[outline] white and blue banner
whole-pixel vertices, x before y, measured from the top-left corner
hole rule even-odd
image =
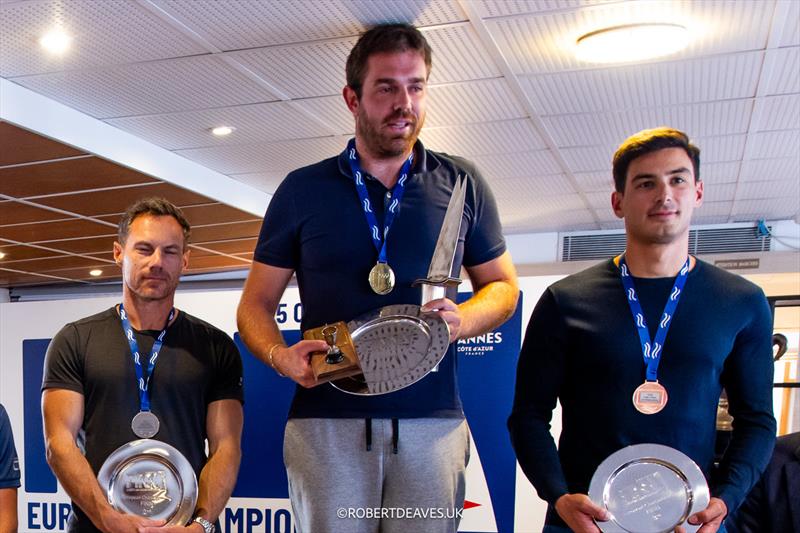
[[[460,532],[481,532],[540,531],[545,506],[535,495],[517,466],[506,428],[506,420],[511,408],[516,365],[522,334],[532,307],[544,287],[556,278],[537,278],[534,284],[522,283],[524,294],[514,316],[497,330],[475,338],[462,340],[457,343],[459,384],[465,412],[472,436],[472,452],[467,474],[467,492]],[[70,511],[69,499],[46,464],[40,408],[42,368],[49,340],[66,323],[103,310],[118,302],[118,298],[93,298],[52,302],[0,303],[0,399],[10,415],[23,475],[19,499],[19,531],[63,531]],[[293,531],[293,524],[282,454],[283,434],[286,416],[294,388],[293,382],[278,376],[268,367],[250,355],[236,332],[235,315],[240,291],[212,291],[200,293],[178,293],[175,306],[210,322],[231,335],[242,353],[245,379],[245,420],[242,464],[233,496],[219,520],[221,533],[280,533]],[[291,344],[300,338],[299,325],[303,310],[296,289],[288,289],[275,317],[287,342]],[[465,299],[469,293],[461,293],[458,298]]]

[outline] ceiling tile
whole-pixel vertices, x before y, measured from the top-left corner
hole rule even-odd
[[[763,69],[765,73],[769,73],[766,85],[763,90],[762,94],[769,95],[796,93],[800,92],[800,47],[792,47],[767,50],[766,55],[766,60]]]
[[[550,175],[558,173],[562,170],[548,150],[521,152],[516,153],[495,155],[485,155],[473,157],[473,161],[492,184],[495,180],[508,178],[529,177],[539,175]]]
[[[758,132],[749,134],[748,139],[746,152],[743,156],[747,159],[765,159],[791,157],[800,158],[800,129],[794,129],[796,130],[782,131]]]
[[[800,213],[800,208],[797,200],[798,196],[796,195],[792,198],[776,198],[746,201],[741,201],[737,203],[731,216],[735,222],[752,221],[762,219],[780,220],[793,218]]]
[[[41,198],[35,201],[39,204],[87,216],[121,213],[139,199],[151,196],[163,197],[179,207],[201,204],[206,204],[211,201],[206,197],[168,183],[158,183],[145,187],[124,188],[109,190],[101,190]]]
[[[176,150],[282,140],[296,138],[304,138],[329,135],[334,132],[325,129],[315,120],[296,109],[292,103],[281,102],[220,108],[186,112],[106,120],[108,123],[169,150]],[[232,134],[224,137],[215,137],[209,129],[220,125],[227,125],[237,128]]]
[[[610,198],[610,194],[614,187],[613,177],[610,171],[587,172],[575,173],[573,174],[581,190],[588,192],[605,192]]]
[[[558,146],[580,146],[586,144],[586,139],[609,139],[613,142],[621,142],[633,133],[660,125],[666,125],[686,132],[694,139],[705,137],[744,133],[748,130],[752,101],[748,99],[686,105],[589,114],[560,115],[543,117],[544,122]]]
[[[156,180],[124,167],[96,157],[78,159],[0,169],[0,193],[18,198],[28,198],[36,196],[64,193],[108,187],[156,183]]]
[[[647,64],[640,64],[588,70],[581,70],[522,77],[521,82],[538,113],[545,115],[610,111],[754,97],[763,60],[763,52],[746,52],[742,53],[686,60]]]
[[[494,154],[501,154],[545,149],[546,145],[536,131],[531,121],[526,119],[511,120],[446,127],[428,127],[424,128],[420,137],[427,148],[434,150],[466,157]]]
[[[695,36],[693,42],[683,51],[664,59],[680,59],[764,48],[770,28],[773,1],[751,1],[729,2],[714,0],[699,2],[676,2],[660,0],[652,0],[647,2],[616,2],[572,10],[488,20],[486,24],[513,71],[517,74],[551,72],[597,67],[574,57],[575,43],[579,37],[587,33],[611,26],[654,21],[685,25]]]
[[[89,2],[71,1],[51,1],[23,2],[5,5],[0,12],[0,70],[0,76],[8,78],[30,74],[79,69],[199,54],[208,52],[135,2],[113,1]],[[63,27],[72,38],[69,52],[61,56],[47,55],[37,44],[39,39],[54,27]]]
[[[0,226],[23,224],[36,222],[60,220],[70,218],[62,214],[17,202],[9,201],[0,201]]]
[[[0,227],[0,239],[6,239],[14,241],[27,243],[52,241],[70,238],[107,235],[115,232],[114,228],[91,221],[75,219],[71,220],[29,224],[25,225]]]
[[[753,119],[754,125],[751,130],[759,131],[782,130],[791,130],[796,129],[800,123],[800,94],[793,94],[791,95],[772,96],[757,99],[753,114]]]
[[[800,181],[800,154],[794,157],[777,159],[750,160],[742,162],[740,176],[742,181],[795,180]]]
[[[215,56],[199,56],[116,66],[107,68],[55,73],[14,79],[14,82],[45,96],[56,100],[96,118],[107,118],[154,114],[230,106],[275,101],[277,97]]]
[[[304,139],[274,143],[224,146],[176,151],[181,155],[224,174],[234,174],[258,172],[287,172],[337,155],[345,148],[346,140],[341,138],[323,137],[324,138]]]
[[[199,244],[204,242],[256,237],[260,234],[261,221],[251,221],[249,222],[239,222],[223,224],[196,226],[192,228],[192,241]]]
[[[275,192],[280,184],[286,176],[286,172],[256,172],[252,173],[229,174],[229,177],[241,181],[258,189],[271,194]]]
[[[401,3],[390,0],[364,0],[312,2],[219,2],[211,0],[156,0],[158,5],[218,47],[223,50],[231,50],[260,47],[285,43],[294,43],[358,35],[369,25],[381,22],[411,22],[418,27],[464,20],[455,3],[444,0],[409,0]]]
[[[800,2],[792,1],[791,0],[786,2],[787,6],[786,16],[782,32],[780,44],[781,47],[792,46],[796,46],[800,45]]]
[[[795,207],[800,209],[800,180],[784,179],[782,180],[754,181],[744,182],[739,184],[739,200],[743,203],[749,201],[761,201],[767,199],[775,200],[776,204],[780,201],[786,200],[794,202]],[[770,209],[766,209],[763,213],[768,214]],[[742,212],[738,207],[736,212]]]
[[[477,13],[483,18],[488,18],[503,17],[531,13],[538,13],[550,11],[561,11],[610,1],[614,0],[482,0],[478,2],[474,2],[474,7]]]
[[[702,151],[701,156],[700,176],[703,181],[713,184],[730,183],[735,182],[738,178],[741,164],[737,161],[732,161],[716,163],[706,163]]]
[[[458,84],[437,86],[431,86],[427,106],[427,114],[426,125],[431,126],[442,126],[471,123],[480,123],[526,117],[528,115],[514,95],[508,83],[503,79],[494,79],[467,82]]]
[[[84,152],[16,126],[0,120],[0,146],[8,147],[13,146],[13,150],[8,149],[0,150],[0,167],[7,165],[35,162],[60,158],[80,156],[86,154]]]
[[[47,242],[44,246],[53,249],[80,254],[94,254],[107,253],[113,251],[113,244],[117,238],[116,233],[116,228],[107,227],[102,231],[107,235],[100,237],[81,238]]]
[[[521,201],[527,202],[532,206],[538,203],[540,197],[558,195],[575,194],[573,189],[563,174],[555,174],[551,175],[523,177],[519,178],[498,179],[490,181],[490,187],[499,205],[508,202],[517,203]]]
[[[60,255],[58,252],[29,246],[19,245],[3,245],[1,240],[0,242],[0,253],[4,254],[0,262],[0,266],[5,265],[11,266],[10,262],[14,261],[56,256]]]
[[[734,200],[734,196],[736,192],[736,183],[714,184],[709,185],[707,182],[704,186],[704,203],[707,202],[711,203],[716,202],[730,202]]]

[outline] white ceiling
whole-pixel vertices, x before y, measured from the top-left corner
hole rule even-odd
[[[270,193],[289,170],[337,154],[353,131],[353,122],[341,98],[345,59],[358,34],[369,24],[386,21],[410,21],[422,28],[435,53],[424,142],[431,148],[469,157],[484,171],[498,199],[504,227],[507,233],[621,228],[609,207],[611,153],[625,137],[644,128],[667,124],[686,131],[702,149],[701,177],[706,181],[707,203],[694,215],[697,224],[797,218],[800,214],[800,0],[676,1],[506,0],[306,0],[302,1],[116,0],[0,0],[0,76],[202,165]],[[696,34],[690,47],[674,56],[642,64],[599,66],[579,62],[572,53],[573,42],[583,33],[611,25],[651,21],[683,23]],[[71,51],[60,59],[47,55],[37,46],[38,37],[58,23],[73,36]],[[224,123],[238,128],[225,139],[212,137],[207,128]]]

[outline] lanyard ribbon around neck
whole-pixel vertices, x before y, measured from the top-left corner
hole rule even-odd
[[[654,341],[651,341],[650,333],[648,329],[642,308],[638,299],[633,280],[623,254],[620,258],[619,263],[622,283],[625,289],[628,303],[635,323],[640,340],[644,362],[646,367],[646,381],[657,381],[657,372],[665,340],[688,275],[690,262],[688,257],[677,275],[663,312]]]

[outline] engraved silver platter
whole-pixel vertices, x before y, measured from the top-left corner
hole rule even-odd
[[[189,461],[175,448],[163,442],[152,439],[142,439],[127,443],[117,449],[106,460],[98,473],[98,481],[110,504],[117,510],[123,513],[136,515],[156,520],[165,520],[167,525],[184,525],[190,521],[195,507],[198,491],[197,479]]]
[[[614,453],[601,463],[592,478],[589,489],[589,496],[592,501],[609,512],[611,520],[595,522],[603,533],[670,533],[681,524],[688,533],[697,531],[700,526],[694,526],[685,521],[689,516],[706,508],[710,498],[707,482],[700,468],[688,456],[673,448],[656,444],[639,444],[626,447]]]
[[[387,306],[374,310],[351,321],[347,325],[354,343],[363,374],[332,381],[333,386],[347,393],[367,396],[383,394],[396,391],[411,385],[424,377],[437,366],[444,356],[449,346],[449,326],[438,314],[422,312],[420,306],[412,304],[400,304]]]

